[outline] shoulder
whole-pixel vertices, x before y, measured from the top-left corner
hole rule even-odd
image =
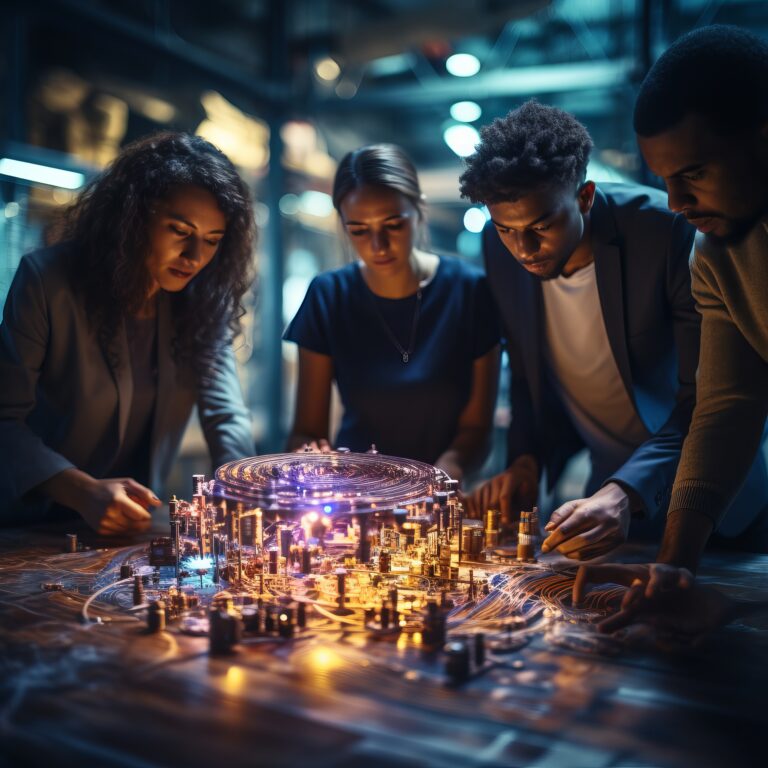
[[[727,251],[724,247],[702,233],[697,233],[694,242],[694,246],[690,258],[690,267],[693,279],[706,279],[717,271],[719,264],[728,263],[728,259],[723,259],[723,255],[727,257]]]
[[[11,291],[30,291],[35,286],[47,295],[53,295],[63,292],[71,293],[71,288],[67,268],[67,256],[71,247],[69,243],[65,243],[38,249],[23,256],[16,271]]]
[[[666,215],[675,216],[667,207],[667,198],[665,193],[658,189],[634,183],[599,183],[596,190],[603,195],[614,210],[621,211],[657,211]]]
[[[340,268],[324,272],[315,276],[311,282],[307,293],[322,296],[335,296],[347,293],[352,290],[358,278],[358,268],[357,264],[353,263]]]
[[[469,284],[474,284],[485,280],[485,276],[483,272],[479,267],[457,258],[440,255],[439,267],[436,276],[442,279],[449,279],[453,281],[457,280]]]
[[[596,195],[594,210],[596,219],[609,217],[616,234],[628,244],[643,247],[668,244],[671,240],[684,251],[686,260],[693,240],[694,230],[686,221],[684,217],[670,210],[667,206],[667,195],[664,191],[637,184],[621,184],[610,183],[598,185]]]

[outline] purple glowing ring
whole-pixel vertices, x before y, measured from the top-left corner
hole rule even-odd
[[[412,460],[376,454],[350,453],[282,453],[243,459],[225,464],[216,470],[212,493],[221,498],[261,507],[266,510],[299,512],[314,510],[336,515],[392,509],[429,500],[444,478],[443,472],[427,464]]]

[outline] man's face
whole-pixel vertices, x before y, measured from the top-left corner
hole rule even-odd
[[[502,242],[519,263],[530,273],[545,281],[561,276],[584,239],[586,218],[593,202],[595,187],[592,182],[586,182],[578,188],[574,185],[537,187],[515,200],[488,204],[488,208]]]
[[[652,137],[638,137],[640,149],[651,171],[663,179],[667,187],[669,208],[684,215],[699,231],[725,241],[737,239],[751,227],[755,220],[768,210],[768,124],[762,131],[752,130],[724,136],[715,133],[704,117],[691,113],[671,129]]]

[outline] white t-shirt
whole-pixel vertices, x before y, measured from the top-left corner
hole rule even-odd
[[[569,276],[542,282],[546,320],[546,359],[552,372],[555,385],[577,430],[590,451],[595,479],[602,481],[625,462],[640,444],[649,438],[649,433],[639,417],[624,385],[609,343],[601,308],[594,262]]]

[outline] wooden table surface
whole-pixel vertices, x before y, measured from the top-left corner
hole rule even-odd
[[[417,766],[523,766],[540,768],[767,765],[768,615],[759,613],[729,625],[686,654],[625,653],[610,657],[558,648],[537,635],[504,663],[457,689],[445,686],[440,658],[426,654],[407,639],[375,642],[362,633],[308,633],[291,641],[251,640],[231,657],[209,657],[206,639],[174,632],[147,635],[144,624],[116,607],[97,604],[97,613],[115,621],[86,625],[79,620],[83,601],[137,546],[63,555],[61,529],[0,530],[0,766],[265,766],[352,767]],[[740,599],[768,598],[768,556],[720,553],[708,556],[701,575]],[[65,591],[43,591],[42,582],[62,581]],[[627,553],[635,561],[649,554],[635,549]]]

